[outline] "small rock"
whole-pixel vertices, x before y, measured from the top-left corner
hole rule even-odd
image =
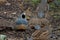
[[[54,33],[53,35],[52,33],[51,38],[55,38],[54,39],[57,37]]]
[[[36,30],[40,30],[38,29],[42,28],[38,25],[36,25],[35,28]]]
[[[0,35],[0,40],[7,40],[7,36],[5,35]]]
[[[4,12],[5,15],[7,12]]]
[[[33,40],[33,38],[32,37],[28,38],[30,37],[27,37],[27,40]]]
[[[5,5],[10,5],[12,4],[7,2]]]
[[[11,13],[14,14],[16,14],[16,12]]]

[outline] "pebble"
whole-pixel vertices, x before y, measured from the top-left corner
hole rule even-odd
[[[5,15],[7,12],[4,12]]]
[[[16,14],[16,12],[11,13],[14,14]]]
[[[36,25],[35,28],[37,30],[39,30],[41,27],[42,26]]]
[[[12,4],[7,2],[5,5],[9,5],[8,6]]]
[[[30,37],[27,37],[27,40],[33,40],[33,38],[32,37],[28,38]]]
[[[7,40],[7,36],[5,35],[0,35],[0,40]]]

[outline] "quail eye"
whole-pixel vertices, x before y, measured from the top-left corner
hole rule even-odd
[[[22,16],[23,20],[25,17],[24,13]]]

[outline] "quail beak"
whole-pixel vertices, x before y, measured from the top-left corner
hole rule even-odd
[[[29,22],[30,18],[28,15],[26,18]]]

